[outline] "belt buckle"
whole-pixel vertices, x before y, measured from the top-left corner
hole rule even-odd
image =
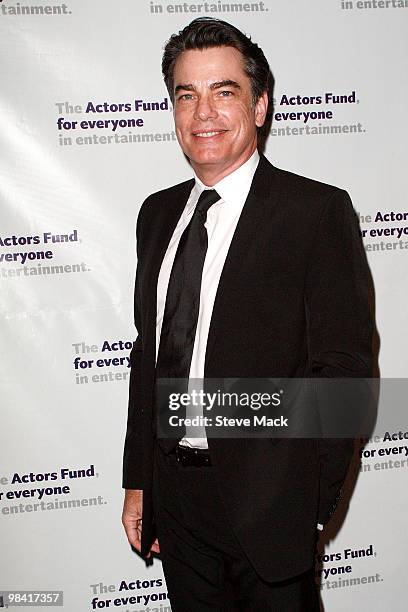
[[[196,467],[200,467],[201,466],[200,459],[200,455],[198,449],[192,449],[190,461],[191,462],[190,465],[192,465]]]
[[[190,466],[201,467],[206,465],[210,465],[209,457],[204,457],[200,454],[199,449],[195,448],[185,447],[181,445],[177,445],[175,449],[176,461],[184,467]]]

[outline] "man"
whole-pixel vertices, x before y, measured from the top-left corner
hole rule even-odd
[[[371,376],[371,322],[368,305],[368,273],[352,205],[345,191],[274,168],[257,150],[258,132],[267,117],[269,67],[261,49],[235,27],[218,20],[200,17],[168,41],[163,56],[163,74],[173,104],[177,138],[196,178],[149,196],[140,210],[137,227],[138,263],[135,294],[135,320],[138,336],[133,348],[128,421],[124,453],[123,486],[126,490],[122,520],[130,543],[145,557],[160,552],[173,611],[242,610],[308,611],[320,609],[313,576],[317,523],[324,525],[335,509],[353,449],[349,440],[217,438],[190,435],[185,429],[175,440],[157,437],[157,383],[158,379],[361,377]]]

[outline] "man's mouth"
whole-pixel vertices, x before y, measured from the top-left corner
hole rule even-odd
[[[215,130],[211,131],[207,131],[193,132],[194,137],[205,138],[209,138],[222,134],[226,132],[226,130]]]

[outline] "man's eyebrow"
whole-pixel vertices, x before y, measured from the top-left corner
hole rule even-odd
[[[210,89],[213,90],[225,87],[232,87],[237,89],[241,89],[241,87],[238,82],[228,79],[224,79],[224,80],[213,83],[210,85]]]
[[[193,85],[191,84],[180,84],[175,87],[174,93],[177,93],[182,90],[185,91],[195,91],[195,89]]]
[[[225,87],[232,87],[238,89],[242,89],[238,82],[234,81],[230,79],[223,79],[225,80],[218,81],[211,84],[210,87],[211,90],[216,90]],[[191,84],[180,84],[175,87],[174,91],[176,95],[179,91],[195,91],[195,87]]]

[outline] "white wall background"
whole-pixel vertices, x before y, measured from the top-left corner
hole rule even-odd
[[[130,612],[170,610],[159,561],[149,568],[129,549],[120,521],[122,501],[121,465],[127,406],[128,348],[114,343],[133,341],[132,299],[135,264],[135,221],[140,204],[149,193],[191,176],[174,137],[171,110],[134,111],[135,100],[163,102],[168,97],[159,71],[164,40],[195,17],[205,13],[233,22],[262,46],[275,74],[276,113],[332,111],[331,119],[275,120],[265,153],[275,165],[348,189],[368,231],[364,239],[376,288],[377,322],[381,340],[380,368],[383,378],[406,378],[407,310],[405,306],[408,219],[379,220],[378,214],[406,212],[406,105],[408,90],[406,71],[408,1],[272,0],[248,3],[214,2],[127,0],[67,0],[66,4],[56,2],[0,0],[0,133],[1,143],[0,188],[1,214],[0,266],[2,329],[0,469],[1,590],[64,590],[64,608],[70,612],[112,608]],[[405,610],[405,552],[408,542],[405,521],[407,499],[405,450],[380,458],[379,449],[399,447],[402,443],[383,441],[382,436],[367,446],[375,456],[364,459],[349,510],[337,536],[326,545],[325,554],[335,556],[324,564],[322,596],[326,610]],[[81,127],[80,121],[143,119],[143,126],[113,128]],[[132,111],[85,113],[87,104],[131,103]],[[283,96],[322,96],[322,104],[288,106],[280,103]],[[325,93],[351,96],[349,104],[325,104]],[[90,470],[84,478],[62,478],[61,469]],[[75,129],[57,129],[60,123],[78,121]],[[69,235],[67,242],[53,242],[51,236]],[[120,589],[121,581],[134,582],[132,590]],[[347,550],[367,552],[352,559]],[[312,133],[328,126],[330,134]],[[387,237],[388,228],[401,228]],[[49,254],[37,260],[37,252]]]

